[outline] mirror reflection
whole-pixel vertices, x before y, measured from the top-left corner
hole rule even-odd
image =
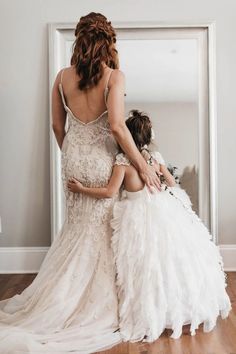
[[[136,108],[149,114],[152,119],[154,131],[155,131],[154,148],[161,152],[170,167],[176,167],[176,175],[178,175],[181,187],[189,194],[194,211],[199,212],[198,199],[198,144],[199,140],[198,133],[198,60],[197,43],[195,39],[153,40],[125,40],[123,39],[118,41],[117,46],[120,57],[120,65],[126,76],[126,115],[131,109]]]

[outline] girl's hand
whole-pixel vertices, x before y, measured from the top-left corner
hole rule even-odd
[[[82,191],[83,187],[83,186],[76,178],[72,177],[71,180],[70,178],[67,184],[69,191],[76,193],[77,191],[77,193]]]

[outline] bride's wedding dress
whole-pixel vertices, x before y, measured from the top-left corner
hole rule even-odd
[[[108,183],[111,173],[117,146],[109,128],[107,111],[103,112],[97,119],[86,124],[77,118],[66,104],[61,82],[60,91],[68,119],[68,130],[62,144],[62,177],[66,199],[66,218],[61,230],[49,249],[47,254],[34,281],[23,292],[0,302],[0,354],[33,353],[51,353],[55,354],[66,353],[91,353],[110,347],[122,341],[118,329],[118,314],[117,297],[115,285],[115,272],[113,256],[111,248],[111,237],[112,233],[110,222],[114,198],[102,199],[97,199],[81,194],[70,192],[67,188],[68,178],[73,176],[88,186],[104,186]],[[105,101],[108,90],[108,78],[104,93]]]

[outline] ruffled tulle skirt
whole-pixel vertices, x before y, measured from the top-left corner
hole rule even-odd
[[[171,338],[179,338],[182,333],[182,325],[191,324],[190,329],[192,336],[201,322],[206,333],[214,328],[218,315],[226,319],[231,308],[231,304],[226,291],[226,275],[223,270],[223,262],[217,245],[212,241],[212,237],[202,222],[192,210],[190,201],[186,193],[178,187],[170,188],[173,194],[172,196],[168,191],[157,192],[151,195],[145,186],[141,192],[123,192],[127,195],[114,206],[112,223],[113,233],[112,244],[117,270],[117,283],[119,302],[120,330],[123,340],[136,341],[143,340],[151,342],[157,339],[166,328],[172,329]]]

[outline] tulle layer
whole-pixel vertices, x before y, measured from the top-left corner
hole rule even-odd
[[[190,330],[193,335],[201,322],[206,333],[214,328],[218,316],[226,318],[231,308],[230,301],[226,291],[226,275],[223,270],[223,261],[218,248],[212,241],[212,237],[205,226],[191,208],[189,198],[185,192],[176,187],[171,189],[174,196],[165,190],[152,195],[145,189],[136,193],[127,192],[127,197],[116,204],[113,213],[112,226],[114,230],[112,244],[117,270],[117,284],[119,300],[120,330],[123,341],[139,341],[145,337],[145,341],[151,342],[157,339],[166,328],[172,329],[171,338],[180,338],[183,324],[191,324]]]
[[[45,258],[35,279],[22,293],[5,300],[0,301],[0,353],[8,354],[25,353],[45,353],[49,354],[64,353],[90,353],[109,348],[122,341],[118,332],[114,332],[118,329],[117,295],[115,285],[115,270],[113,266],[113,255],[110,247],[111,227],[106,224],[98,226],[95,233],[94,226],[64,223],[60,233],[51,246]]]

